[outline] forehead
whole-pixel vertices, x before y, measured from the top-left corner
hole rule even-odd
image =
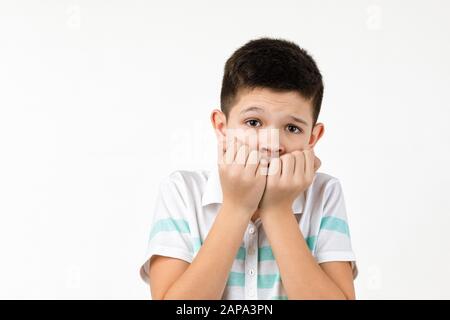
[[[239,92],[237,102],[230,112],[237,115],[249,107],[253,106],[257,106],[264,109],[265,112],[272,113],[287,114],[285,115],[296,114],[312,118],[312,105],[311,101],[304,98],[298,92],[294,91],[280,92],[265,88],[257,88],[253,89],[244,89]]]

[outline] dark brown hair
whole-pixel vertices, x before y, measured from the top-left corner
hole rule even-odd
[[[294,43],[283,39],[274,39],[266,37],[250,41],[235,51],[225,64],[221,92],[221,110],[228,117],[232,106],[237,102],[237,98],[241,89],[268,88],[277,91],[298,91],[305,99],[312,101],[313,113],[313,125],[315,124],[320,112],[324,88],[321,74],[314,60],[306,51]]]

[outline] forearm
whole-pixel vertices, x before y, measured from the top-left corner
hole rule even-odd
[[[261,216],[262,222],[280,271],[280,275],[286,292],[289,299],[346,299],[345,295],[342,291],[328,276],[319,266],[312,255],[300,230],[296,219],[291,209],[277,209],[276,212]]]
[[[196,256],[184,273],[176,280],[165,294],[164,299],[207,299],[214,300],[222,297],[233,262],[240,246],[251,215],[238,208],[224,204],[220,210],[204,242]]]

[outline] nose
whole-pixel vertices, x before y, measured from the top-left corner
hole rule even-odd
[[[261,153],[263,157],[268,158],[278,157],[284,154],[285,152],[285,150],[283,146],[261,146],[260,149],[260,153]]]
[[[259,151],[263,157],[268,158],[278,157],[285,153],[285,149],[280,138],[279,130],[271,128],[269,129],[263,129],[258,132],[259,147]]]

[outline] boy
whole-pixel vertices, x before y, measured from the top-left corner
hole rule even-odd
[[[221,93],[221,110],[212,111],[211,120],[218,139],[218,166],[209,171],[175,171],[161,183],[154,215],[146,259],[140,270],[142,277],[150,286],[153,299],[355,299],[353,281],[358,273],[351,244],[344,199],[339,181],[330,175],[315,172],[320,164],[312,150],[325,131],[323,124],[317,122],[323,95],[322,77],[312,57],[294,43],[280,39],[261,38],[247,43],[236,51],[226,62]]]

